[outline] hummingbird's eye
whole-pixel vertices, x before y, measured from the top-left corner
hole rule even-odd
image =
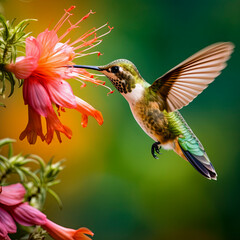
[[[114,73],[118,73],[119,71],[119,67],[118,66],[115,66],[111,67],[111,72]]]

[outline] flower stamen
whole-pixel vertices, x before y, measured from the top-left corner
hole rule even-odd
[[[76,6],[71,6],[67,11],[65,8],[65,13],[54,27],[53,30],[57,33],[58,31],[62,26],[69,18],[69,17],[73,15],[74,14],[70,13],[72,10],[76,8]]]

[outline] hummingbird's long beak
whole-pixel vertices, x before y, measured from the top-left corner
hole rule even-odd
[[[91,69],[91,70],[102,71],[102,69],[100,69],[100,68],[96,66],[82,65],[74,65],[70,67],[78,68]]]

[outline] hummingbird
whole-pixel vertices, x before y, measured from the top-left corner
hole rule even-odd
[[[151,85],[143,79],[135,65],[128,60],[123,59],[119,59],[103,66],[74,65],[75,68],[82,68],[95,70],[104,74],[127,101],[134,117],[137,122],[147,135],[151,137],[154,141],[151,147],[151,152],[154,158],[157,158],[156,152],[159,155],[161,147],[168,150],[173,150],[181,157],[186,160],[200,173],[208,179],[217,180],[217,174],[203,146],[191,129],[178,110],[187,105],[203,91],[221,72],[226,66],[226,62],[229,58],[235,46],[230,42],[220,42],[211,45],[203,49],[185,60],[154,81]]]

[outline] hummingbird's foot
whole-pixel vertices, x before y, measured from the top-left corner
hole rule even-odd
[[[157,155],[156,154],[156,153],[161,154],[160,151],[161,147],[160,143],[161,144],[159,141],[154,143],[153,142],[151,149],[152,156],[156,159],[158,159]]]

